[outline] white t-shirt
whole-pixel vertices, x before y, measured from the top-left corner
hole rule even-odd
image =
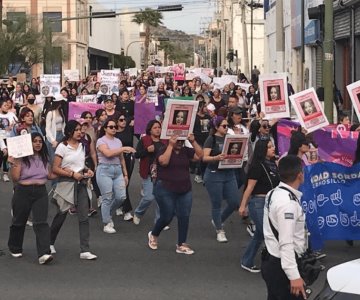
[[[84,146],[80,143],[76,150],[71,146],[69,144],[67,145],[62,144],[64,143],[60,143],[57,147],[55,151],[55,155],[59,155],[62,159],[61,168],[68,168],[75,172],[80,172],[84,170],[85,166],[85,151]]]

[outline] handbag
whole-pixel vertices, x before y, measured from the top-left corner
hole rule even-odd
[[[307,249],[301,256],[295,253],[296,261],[301,278],[302,278],[307,286],[311,286],[315,282],[319,275],[322,269],[322,267],[311,250]],[[279,234],[275,227],[274,228],[268,213],[269,224],[274,235],[278,242],[279,240]],[[280,188],[289,192],[290,199],[298,202],[296,197],[293,192],[285,187],[281,186]],[[268,203],[270,203],[272,195],[274,190],[272,190],[269,196]],[[270,206],[269,209],[270,211]]]

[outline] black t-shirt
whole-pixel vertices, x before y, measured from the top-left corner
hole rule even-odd
[[[206,115],[202,116],[196,115],[193,132],[195,137],[196,142],[201,146],[203,146],[205,141],[207,138],[209,134],[210,123],[211,119],[210,116]]]
[[[134,101],[130,100],[128,101],[123,102],[121,101],[117,101],[116,104],[116,111],[120,112],[120,115],[124,115],[128,122],[134,119]]]
[[[225,139],[225,137],[221,137],[216,135],[210,135],[206,140],[203,147],[204,149],[207,148],[211,148],[210,156],[216,156],[222,153],[223,148]],[[209,161],[207,167],[211,170],[217,170],[218,168],[219,162],[217,161]],[[215,137],[215,142],[214,140]]]
[[[115,137],[121,140],[121,141],[124,147],[125,146],[133,147],[133,133],[132,129],[127,126],[128,127],[125,127],[124,131],[120,132],[116,132]]]
[[[261,194],[267,194],[267,193],[278,185],[280,181],[279,174],[275,164],[274,163],[275,171],[273,171],[269,168],[267,166],[265,163],[260,163],[254,162],[250,168],[249,167],[248,175],[248,179],[258,180],[252,192],[252,195]],[[267,172],[266,174],[266,171],[265,173],[264,166]],[[271,179],[271,184],[270,182]]]

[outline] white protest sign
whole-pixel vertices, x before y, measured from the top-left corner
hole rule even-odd
[[[42,97],[56,97],[54,96],[60,94],[60,74],[41,74],[40,77],[40,93]]]
[[[100,88],[98,94],[99,95],[110,95],[114,93],[119,96],[120,71],[118,70],[101,70],[100,73],[100,79],[101,77],[100,84]]]
[[[64,80],[70,81],[72,82],[81,80],[80,79],[80,75],[79,70],[64,70]]]
[[[81,95],[76,98],[76,102],[87,103],[97,103],[97,96],[93,94],[88,94],[90,95]]]
[[[26,135],[21,135],[7,138],[8,155],[11,156],[15,158],[19,158],[32,155],[34,154],[33,149],[31,137],[31,134],[24,134]]]

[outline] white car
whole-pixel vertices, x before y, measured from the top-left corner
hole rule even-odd
[[[333,267],[328,270],[327,275],[327,280],[324,287],[320,293],[313,299],[318,300],[351,300],[360,299],[360,259],[356,259]]]

